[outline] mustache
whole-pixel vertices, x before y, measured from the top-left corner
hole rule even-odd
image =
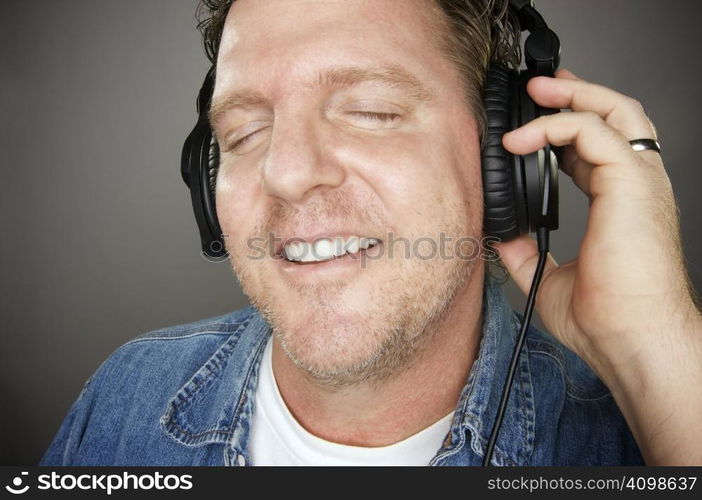
[[[321,195],[315,196],[303,205],[294,205],[286,201],[278,199],[273,202],[270,209],[256,225],[253,234],[254,238],[272,234],[284,235],[294,231],[310,231],[319,226],[351,225],[360,228],[385,228],[383,210],[376,198],[369,196],[356,196],[344,191],[333,190]]]

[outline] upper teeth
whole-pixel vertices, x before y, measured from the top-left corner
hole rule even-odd
[[[354,254],[378,243],[377,239],[352,236],[348,238],[337,237],[332,239],[328,238],[316,240],[314,243],[303,242],[295,242],[284,245],[284,250],[286,258],[292,261],[311,262],[328,260],[332,258],[344,255],[346,253]]]

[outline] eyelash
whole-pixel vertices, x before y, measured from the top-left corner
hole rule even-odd
[[[353,114],[374,120],[385,122],[390,122],[395,120],[401,116],[395,113],[380,113],[364,111],[355,111],[351,113]]]
[[[394,113],[381,113],[365,111],[355,111],[350,113],[352,114],[373,120],[384,122],[391,122],[399,118],[401,115]],[[229,149],[234,149],[241,146],[245,144],[256,134],[262,130],[258,130],[240,139],[233,143]]]

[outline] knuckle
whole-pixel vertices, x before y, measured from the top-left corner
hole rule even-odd
[[[631,109],[631,110],[641,114],[645,114],[644,108],[641,102],[633,98],[629,97],[626,98],[626,103],[627,107]]]
[[[602,119],[599,114],[593,111],[584,111],[583,113],[584,119],[593,124],[604,123]]]
[[[643,105],[640,101],[632,98],[629,98],[627,102],[627,107],[631,110],[633,114],[641,118],[642,121],[650,127],[654,138],[657,138],[657,132],[655,127],[653,123],[647,114]]]

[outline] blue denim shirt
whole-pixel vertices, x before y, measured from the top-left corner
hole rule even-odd
[[[252,305],[229,314],[189,324],[162,329],[139,336],[117,349],[86,383],[41,461],[40,465],[231,466],[251,465],[248,449],[258,373],[262,354],[272,329]],[[492,461],[499,466],[553,465],[643,465],[641,454],[610,392],[581,359],[546,334],[530,326],[515,378],[506,414]],[[449,433],[429,465],[480,465],[499,401],[505,375],[521,317],[511,309],[499,284],[487,277],[484,291],[482,339],[477,357],[458,402]]]

